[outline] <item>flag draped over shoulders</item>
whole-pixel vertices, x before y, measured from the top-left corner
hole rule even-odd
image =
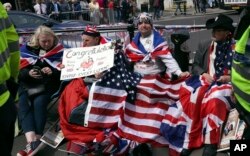
[[[153,51],[149,52],[146,51],[144,47],[140,41],[141,34],[139,33],[135,36],[131,43],[127,46],[126,50],[126,54],[128,57],[130,61],[134,62],[150,58],[154,60],[155,58],[160,56],[163,57],[166,55],[170,54],[170,52],[168,48],[167,42],[161,37],[159,33],[154,30],[153,33],[154,34],[153,43],[154,48]]]
[[[28,45],[26,44],[22,46],[20,50],[21,52],[21,64],[20,68],[22,69],[30,65],[34,65],[38,60],[47,62],[50,66],[54,68],[59,69],[59,65],[60,65],[62,61],[63,51],[64,50],[63,45],[59,43],[54,48],[47,52],[42,56],[39,56],[39,54],[37,54],[31,51],[27,48]]]

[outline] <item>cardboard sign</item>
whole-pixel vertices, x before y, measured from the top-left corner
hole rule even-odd
[[[108,43],[99,45],[99,46],[86,47],[65,49],[64,51],[63,58],[63,63],[64,67],[62,70],[60,79],[63,80],[76,78],[89,76],[98,73],[102,72],[111,68],[114,64],[114,47],[111,46],[111,42]]]

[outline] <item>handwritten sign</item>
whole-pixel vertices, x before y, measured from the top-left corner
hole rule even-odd
[[[64,49],[63,60],[63,65],[65,66],[62,70],[60,79],[63,80],[84,77],[110,69],[114,64],[114,50],[115,49],[111,48],[111,43],[108,43],[97,46],[76,48],[74,48]]]

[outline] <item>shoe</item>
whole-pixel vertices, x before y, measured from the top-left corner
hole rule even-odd
[[[217,152],[217,144],[205,144],[204,147],[202,156],[216,156]]]
[[[153,155],[152,152],[151,147],[148,147],[150,146],[145,143],[141,143],[143,144],[140,144],[134,148],[132,152],[133,154],[133,156],[143,156],[141,155],[146,156],[152,156]]]
[[[42,142],[39,140],[35,141],[32,142],[27,144],[25,149],[18,152],[17,155],[18,156],[33,156],[35,154],[43,147],[44,143],[40,143]]]
[[[192,152],[194,150],[190,149],[183,149],[180,154],[180,156],[189,156]]]

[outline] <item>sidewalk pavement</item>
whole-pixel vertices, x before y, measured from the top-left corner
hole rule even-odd
[[[155,22],[160,21],[164,21],[178,19],[182,18],[198,16],[202,16],[216,14],[222,13],[226,14],[231,13],[236,13],[236,11],[234,10],[226,10],[218,8],[208,8],[206,9],[206,13],[195,13],[195,12],[194,8],[187,8],[186,13],[185,15],[180,13],[179,11],[176,16],[174,13],[175,13],[175,9],[170,9],[166,10],[163,12],[163,16],[158,20],[154,20]],[[150,13],[153,15],[153,12]]]

